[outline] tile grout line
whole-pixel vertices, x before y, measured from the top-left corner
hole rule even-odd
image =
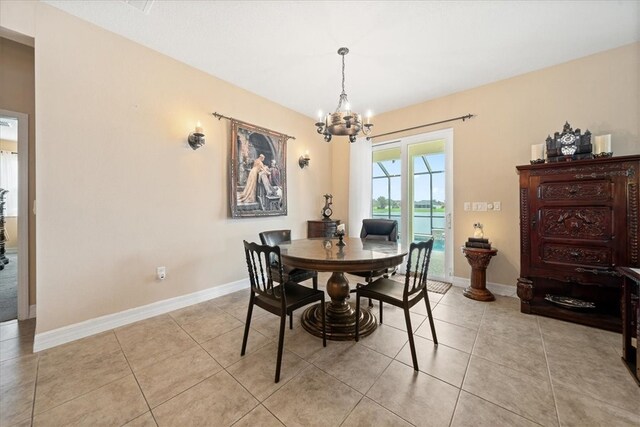
[[[449,427],[453,423],[460,398],[469,368],[473,354],[478,338],[480,332],[480,328],[486,312],[486,306],[485,306],[476,331],[475,337],[469,354],[469,358],[466,365],[461,384],[458,388],[458,392],[452,414],[449,423]]]
[[[39,372],[40,364],[40,355],[37,355],[36,373],[36,377],[34,381],[33,398],[31,408],[31,410],[30,425],[33,426],[35,415],[35,404],[37,388]]]
[[[148,410],[154,420],[155,423],[158,424],[152,411],[146,395],[143,390],[135,373],[128,358],[116,333],[114,328],[112,332],[127,364],[140,391],[144,400],[147,405]],[[134,420],[140,416],[145,414],[143,413],[130,420],[128,420],[125,424]]]
[[[527,416],[517,413],[512,410],[501,405],[469,391],[463,389],[462,387],[464,384],[464,378],[463,383],[460,389],[461,393],[463,391],[487,402],[511,413],[517,415],[517,416],[535,423],[541,425],[540,423],[536,421],[531,419]],[[475,357],[485,360],[496,365],[511,369],[519,373],[523,373],[523,372],[502,364],[498,363],[486,358],[481,356],[475,355]],[[473,356],[473,350],[474,349],[480,332],[480,327],[477,332],[476,339],[472,348],[472,352],[469,356]],[[486,307],[481,320],[481,323],[484,318],[484,314],[486,313]],[[470,365],[471,357],[470,357],[468,365]],[[466,370],[465,372],[465,380],[466,378]],[[538,323],[537,320],[536,318],[536,323]],[[532,376],[528,374],[526,375]],[[545,356],[546,359],[546,353]],[[454,412],[455,415],[455,409]]]
[[[542,349],[545,357],[545,361],[547,366],[547,371],[549,379],[549,385],[551,389],[551,395],[553,399],[553,402],[556,414],[556,419],[560,427],[561,425],[560,417],[559,413],[555,390],[553,383],[547,352],[544,336],[539,320],[539,316],[536,316],[536,323],[538,326],[538,332],[539,332],[542,345]]]

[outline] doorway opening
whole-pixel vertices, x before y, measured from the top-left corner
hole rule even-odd
[[[28,231],[28,115],[22,113],[0,110],[0,264],[0,322],[16,319],[23,320],[29,318]]]
[[[451,128],[405,138],[398,140],[374,145],[372,156],[372,209],[371,214],[373,218],[387,218],[397,220],[399,225],[399,240],[403,242],[424,241],[433,236],[434,246],[429,271],[429,278],[444,281],[450,281],[453,269],[452,230],[453,199],[452,182],[452,156],[453,132]]]

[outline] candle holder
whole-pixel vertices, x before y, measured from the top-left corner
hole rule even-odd
[[[530,164],[541,164],[545,163],[545,159],[538,159],[534,160],[530,160]]]
[[[335,236],[338,237],[339,241],[336,245],[342,247],[346,245],[343,240],[344,238],[344,232],[341,233],[337,232],[336,231]]]
[[[596,158],[608,158],[613,156],[613,152],[600,152],[602,153],[593,154],[593,157]]]

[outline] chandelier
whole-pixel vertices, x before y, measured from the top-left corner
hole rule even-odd
[[[358,135],[361,129],[365,136],[370,134],[373,124],[370,123],[370,114],[367,115],[367,123],[363,124],[361,115],[351,111],[350,105],[345,90],[345,55],[349,53],[349,49],[345,47],[340,47],[337,53],[342,56],[342,91],[340,95],[338,105],[334,113],[327,114],[322,120],[322,113],[320,113],[319,121],[315,124],[317,128],[317,133],[324,135],[325,142],[330,142],[333,135],[342,136],[348,136],[351,143],[355,142]]]

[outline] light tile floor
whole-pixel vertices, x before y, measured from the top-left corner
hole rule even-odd
[[[31,352],[35,321],[0,324],[0,426],[98,425],[129,426],[314,426],[428,425],[439,426],[555,426],[640,426],[640,390],[620,360],[621,335],[546,318],[520,314],[518,298],[500,297],[489,304],[464,298],[460,288],[453,287],[446,295],[430,294],[440,346],[434,347],[424,305],[416,305],[413,317],[420,371],[413,371],[402,312],[386,305],[384,325],[358,343],[329,341],[326,348],[300,326],[301,309],[296,315],[294,329],[286,332],[281,382],[274,384],[278,320],[262,310],[254,310],[247,355],[239,356],[249,291],[239,292],[35,354]]]

